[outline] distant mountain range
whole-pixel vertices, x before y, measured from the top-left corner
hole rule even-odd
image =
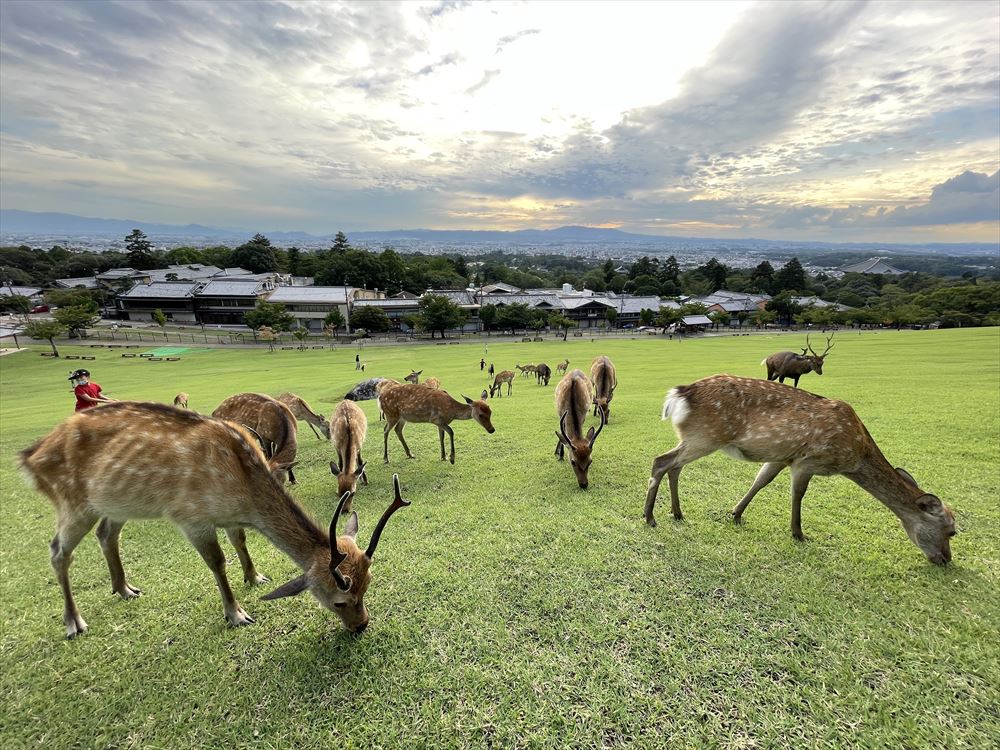
[[[933,243],[903,244],[881,243],[840,243],[784,240],[701,238],[636,234],[613,229],[578,226],[567,226],[549,230],[534,229],[511,231],[467,230],[434,230],[424,229],[346,232],[350,241],[356,243],[388,243],[462,245],[489,244],[525,245],[558,245],[591,243],[654,246],[697,245],[726,247],[812,249],[818,251],[837,249],[979,255],[996,253],[1000,244],[982,243]],[[70,214],[2,209],[0,213],[0,237],[5,239],[38,236],[113,238],[122,239],[135,228],[141,229],[154,241],[184,237],[230,243],[248,240],[254,234],[244,230],[214,227],[197,224],[176,225],[127,220],[84,217]],[[316,235],[299,231],[263,231],[264,236],[279,244],[313,244],[332,238],[334,234]]]

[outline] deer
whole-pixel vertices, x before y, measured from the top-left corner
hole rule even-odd
[[[541,363],[536,366],[536,380],[539,386],[540,385],[548,386],[551,375],[551,369],[547,364]]]
[[[522,377],[528,377],[529,374],[536,372],[536,365],[530,364],[523,366],[518,364],[514,366],[519,370]]]
[[[594,359],[591,369],[591,377],[594,387],[594,402],[593,407],[595,416],[600,411],[603,415],[603,420],[606,424],[610,419],[610,406],[617,384],[615,367],[609,358],[603,355]]]
[[[490,397],[502,398],[502,385],[507,384],[507,395],[511,397],[512,383],[515,376],[512,370],[504,370],[495,376],[493,384],[490,387]]]
[[[282,479],[286,478],[290,484],[296,484],[293,468],[297,451],[297,425],[294,414],[286,405],[267,395],[254,393],[245,393],[232,396],[224,400],[212,413],[213,417],[238,423],[248,428],[257,436],[269,458],[272,469]]]
[[[419,384],[419,377],[423,370],[419,371],[413,371],[412,368],[409,375],[405,376],[404,381],[408,383],[415,384]]]
[[[56,511],[56,534],[50,545],[51,561],[63,595],[65,633],[71,640],[89,629],[75,602],[68,576],[74,549],[94,526],[108,566],[114,593],[127,601],[143,593],[127,581],[120,555],[119,540],[123,525],[131,519],[163,517],[176,524],[202,557],[214,575],[227,621],[236,628],[255,622],[236,601],[226,574],[226,559],[217,537],[217,528],[224,528],[236,549],[247,582],[254,586],[269,580],[258,574],[246,549],[246,528],[256,529],[297,564],[304,573],[262,598],[275,599],[309,590],[323,606],[336,614],[349,632],[361,633],[370,620],[363,599],[371,579],[369,568],[384,527],[393,513],[411,503],[401,498],[398,477],[394,477],[395,499],[377,523],[367,550],[362,553],[355,541],[358,525],[356,513],[348,520],[344,535],[337,537],[336,526],[347,495],[341,497],[327,534],[284,489],[255,438],[241,425],[166,405],[122,401],[75,413],[19,455],[20,469],[30,484],[51,501]]]
[[[190,407],[188,407],[188,393],[180,392],[174,397],[173,402],[173,406],[186,409]]]
[[[435,389],[440,389],[441,384],[439,379],[435,377],[429,377],[424,381],[423,386]]]
[[[570,462],[581,489],[586,489],[589,484],[588,472],[592,462],[592,452],[595,441],[605,426],[604,414],[601,412],[601,422],[598,428],[591,427],[584,438],[583,428],[587,413],[592,402],[591,383],[581,370],[575,369],[559,382],[555,391],[555,410],[560,419],[555,454],[559,461],[563,461],[565,448],[570,449]]]
[[[558,364],[556,370],[558,374],[562,375],[566,373],[570,362],[568,358],[562,362]]]
[[[357,490],[357,483],[360,478],[366,486],[369,481],[365,473],[365,465],[361,453],[367,432],[367,419],[365,413],[354,401],[344,400],[339,403],[333,414],[332,431],[332,439],[337,455],[337,460],[330,462],[331,473],[338,479],[338,497],[347,494],[348,498],[344,508],[345,513],[352,509],[353,497]]]
[[[317,438],[329,440],[331,435],[330,424],[323,416],[314,412],[305,400],[293,393],[287,392],[278,395],[277,400],[289,408],[297,420],[305,421],[310,427]]]
[[[823,374],[822,370],[825,358],[833,346],[832,340],[833,334],[827,338],[827,346],[822,355],[818,355],[812,348],[807,333],[807,343],[801,354],[786,351],[773,354],[760,362],[761,365],[767,365],[767,380],[772,381],[777,380],[782,384],[786,378],[793,378],[794,388],[797,388],[800,377],[809,372],[814,371],[819,375]],[[806,355],[807,350],[812,354]]]
[[[953,512],[937,497],[922,490],[908,472],[891,466],[852,407],[845,402],[826,398],[771,381],[725,375],[715,375],[669,391],[662,412],[663,419],[670,418],[681,441],[674,449],[654,458],[645,504],[644,517],[649,526],[656,526],[653,510],[662,476],[668,474],[673,517],[683,519],[678,493],[678,479],[682,467],[719,449],[737,459],[764,463],[750,489],[731,511],[734,521],[738,523],[751,500],[787,466],[791,471],[791,534],[796,540],[805,541],[801,526],[801,502],[813,475],[843,475],[875,497],[898,517],[911,541],[936,565],[951,561],[950,538],[956,534]]]
[[[495,375],[495,371],[494,364],[492,361],[489,365],[488,370],[488,380],[492,380],[493,379]]]
[[[403,428],[407,422],[435,424],[438,428],[440,442],[441,460],[446,460],[444,441],[445,432],[449,435],[451,443],[450,463],[455,464],[454,432],[450,425],[451,421],[472,419],[491,434],[496,431],[491,421],[491,410],[484,400],[474,401],[464,395],[465,405],[457,401],[446,392],[411,384],[403,384],[387,390],[380,396],[380,404],[386,416],[384,431],[384,462],[388,463],[388,440],[390,431],[394,429],[408,459],[414,458],[403,436]]]

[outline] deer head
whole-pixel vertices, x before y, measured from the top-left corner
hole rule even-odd
[[[809,342],[809,336],[807,333],[807,349],[811,354],[807,357],[810,361],[813,369],[818,375],[822,375],[822,369],[825,357],[832,348],[832,342],[833,334],[827,338],[827,346],[822,355],[817,354],[812,348]],[[806,349],[803,349],[803,355],[805,355]]]
[[[470,406],[472,419],[483,427],[490,434],[494,433],[495,429],[491,422],[491,409],[487,403],[482,399],[474,401],[463,394],[464,401]]]
[[[323,606],[337,614],[347,630],[353,633],[362,633],[368,625],[369,617],[363,599],[371,580],[369,569],[382,532],[392,513],[411,504],[402,498],[398,476],[393,474],[394,500],[378,521],[367,550],[362,552],[355,542],[358,529],[358,516],[353,512],[347,523],[344,536],[338,538],[336,531],[338,521],[349,494],[342,495],[330,526],[329,556],[318,556],[306,573],[293,579],[262,598],[268,600],[297,595],[308,589]]]
[[[564,411],[560,420],[560,429],[556,434],[560,442],[570,450],[570,462],[577,479],[580,488],[585,489],[589,486],[588,474],[592,461],[592,449],[596,440],[606,423],[603,413],[601,415],[601,423],[599,428],[590,427],[585,439],[570,439],[565,430],[565,422],[569,411]]]
[[[904,529],[911,540],[925,555],[932,563],[941,565],[951,561],[950,538],[956,535],[953,512],[934,494],[924,493],[914,501],[915,511],[899,516]],[[920,489],[913,477],[904,469],[896,468],[897,473],[916,490]]]
[[[338,495],[343,496],[345,493],[348,497],[342,512],[350,512],[352,507],[353,497],[357,490],[357,482],[364,471],[366,464],[360,461],[357,467],[353,472],[342,471],[334,461],[330,461],[330,469],[332,474],[337,477],[338,485]]]
[[[326,440],[330,440],[331,436],[331,429],[329,421],[321,415],[316,415],[318,416],[319,426],[320,431]]]
[[[404,381],[414,384],[417,384],[419,381],[419,377],[422,371],[413,371],[411,368],[411,373],[404,378]]]

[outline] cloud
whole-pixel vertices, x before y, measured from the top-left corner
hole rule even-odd
[[[501,71],[498,69],[484,71],[481,79],[477,83],[465,90],[465,95],[472,95],[489,84],[489,82],[499,75]]]
[[[503,51],[504,48],[517,40],[525,36],[539,34],[543,33],[541,29],[534,28],[522,30],[514,34],[503,36],[497,41],[496,52],[498,54]]]

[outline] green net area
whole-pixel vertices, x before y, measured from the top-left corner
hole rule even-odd
[[[151,350],[143,353],[158,357],[163,356],[175,356],[190,350],[184,347],[163,347]]]

